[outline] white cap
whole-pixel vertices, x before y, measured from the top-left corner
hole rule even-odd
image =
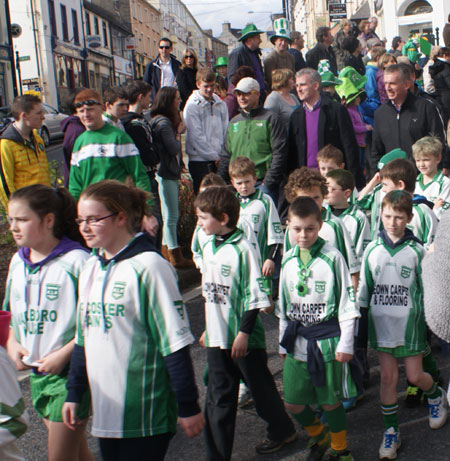
[[[239,80],[239,81],[233,92],[234,95],[236,92],[247,93],[254,91],[260,92],[260,86],[258,82],[254,79],[250,77],[246,77]]]

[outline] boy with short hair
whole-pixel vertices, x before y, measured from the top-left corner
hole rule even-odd
[[[123,130],[125,131],[123,124],[120,120],[124,117],[128,110],[128,98],[126,90],[124,87],[117,86],[113,87],[110,87],[105,90],[103,94],[105,109],[103,113],[103,121]]]
[[[208,461],[227,460],[231,458],[236,417],[239,379],[242,374],[251,391],[257,412],[268,424],[268,439],[256,447],[258,453],[269,453],[277,451],[298,437],[292,422],[286,413],[267,364],[263,326],[258,316],[259,310],[270,306],[270,302],[262,287],[262,279],[256,251],[237,227],[240,211],[239,200],[229,188],[212,186],[200,193],[195,202],[198,223],[206,234],[212,236],[203,247],[203,277],[202,284],[205,301],[206,328],[199,341],[207,349],[208,385],[205,409],[205,430]]]
[[[380,364],[381,381],[380,394],[385,431],[379,453],[380,459],[395,459],[401,443],[397,417],[398,407],[397,402],[398,358],[404,358],[406,374],[410,382],[424,391],[428,398],[430,428],[437,429],[444,425],[447,418],[447,401],[444,390],[436,385],[431,375],[423,371],[422,364],[423,354],[427,347],[426,328],[423,307],[423,289],[421,279],[421,262],[426,252],[415,236],[406,226],[413,217],[413,205],[411,194],[402,190],[393,190],[386,195],[382,203],[382,219],[384,228],[375,240],[369,244],[364,254],[362,274],[357,299],[361,308],[368,309],[369,319],[369,340],[372,347],[377,350]]]
[[[321,175],[325,177],[328,172],[332,170],[345,168],[344,158],[341,150],[337,148],[330,144],[328,144],[319,151],[316,159]]]
[[[292,203],[297,197],[304,196],[310,197],[314,200],[321,211],[323,223],[320,230],[320,235],[326,242],[335,247],[342,253],[350,271],[355,289],[356,290],[358,282],[360,265],[357,260],[354,248],[350,237],[344,225],[340,219],[333,215],[329,207],[323,207],[323,202],[328,192],[326,180],[318,171],[305,167],[292,171],[285,187],[285,196],[288,202]],[[293,245],[288,227],[285,232],[284,245],[284,249],[285,253],[291,249]]]
[[[349,271],[341,253],[318,236],[322,223],[322,212],[311,197],[297,197],[290,206],[288,214],[288,226],[294,242],[293,248],[286,253],[283,259],[280,281],[280,354],[287,354],[284,362],[283,377],[285,406],[293,416],[307,431],[310,441],[308,445],[310,449],[309,460],[321,460],[331,443],[331,460],[354,460],[347,448],[345,411],[340,400],[356,396],[356,389],[350,374],[348,363],[352,359],[355,323],[360,314],[355,304],[355,296]],[[310,405],[320,405],[325,412],[329,428],[325,427],[317,417]]]
[[[416,181],[415,194],[422,195],[428,200],[434,204],[433,210],[439,220],[443,212],[450,207],[450,179],[444,175],[438,166],[442,159],[442,152],[443,146],[441,141],[436,136],[427,136],[415,142],[412,147],[412,152],[417,168],[420,172]]]

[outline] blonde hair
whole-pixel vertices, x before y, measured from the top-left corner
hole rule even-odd
[[[439,138],[435,136],[426,136],[416,141],[412,146],[412,150],[413,157],[416,161],[424,156],[432,156],[436,158],[442,155],[443,145]]]
[[[292,70],[286,68],[284,69],[277,69],[272,71],[272,90],[276,91],[288,85],[289,80],[294,78],[294,74]]]
[[[393,63],[397,63],[397,59],[396,56],[390,53],[384,53],[379,59],[377,64],[379,69],[384,70],[384,68],[391,59],[395,62]]]
[[[229,174],[231,179],[240,178],[251,175],[252,177],[256,177],[256,170],[255,165],[253,161],[247,157],[239,156],[230,163],[229,168]]]

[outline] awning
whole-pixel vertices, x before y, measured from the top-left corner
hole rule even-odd
[[[351,20],[355,20],[359,21],[361,20],[368,19],[370,16],[370,9],[369,2],[370,1],[366,0],[354,14],[351,18]]]

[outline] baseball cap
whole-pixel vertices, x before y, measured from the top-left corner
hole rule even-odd
[[[233,95],[237,92],[245,93],[249,93],[253,91],[260,92],[260,86],[258,82],[254,79],[250,77],[247,77],[240,79],[237,85],[233,91]]]

